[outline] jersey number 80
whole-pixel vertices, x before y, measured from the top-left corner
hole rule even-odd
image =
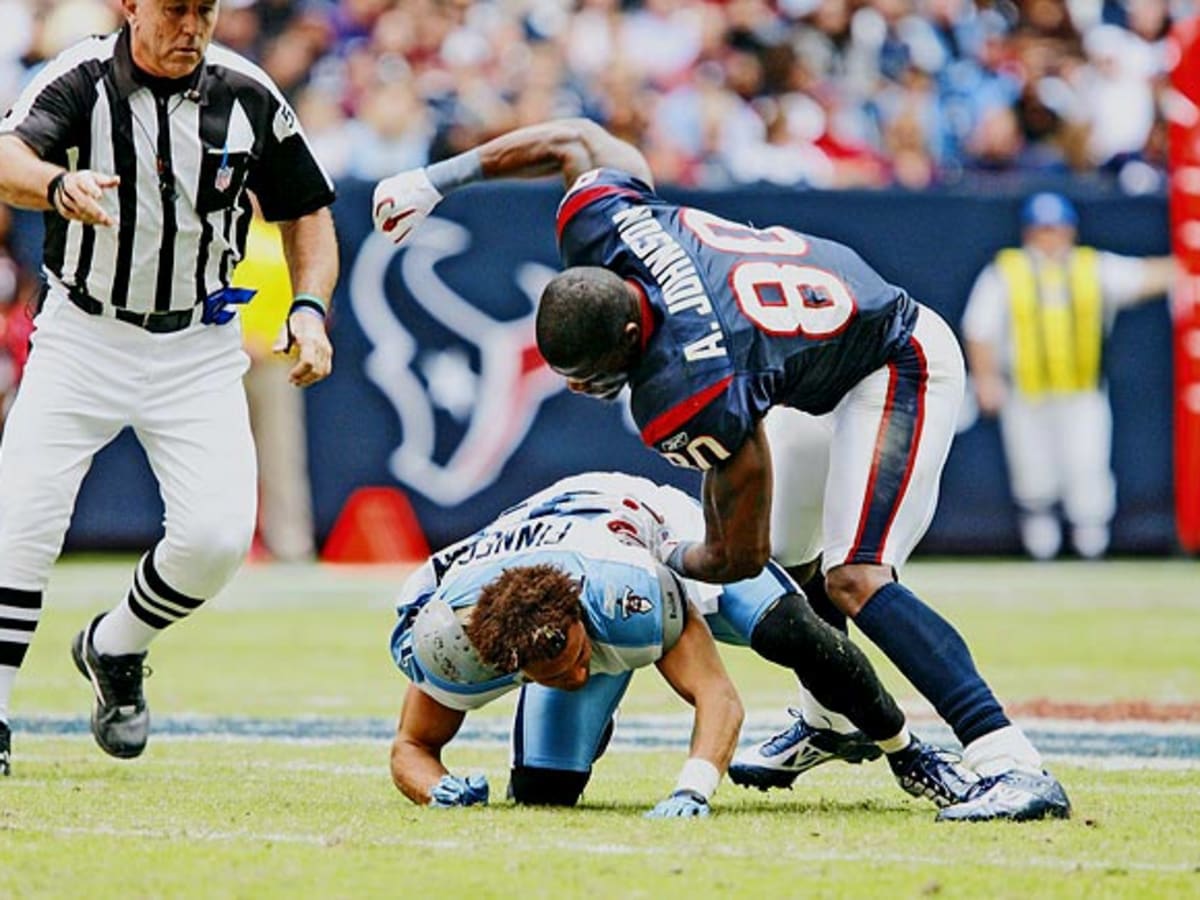
[[[741,312],[762,331],[778,336],[800,335],[816,339],[833,337],[847,326],[857,308],[851,292],[842,280],[829,271],[788,261],[750,259],[734,264],[730,274],[730,284]],[[808,253],[808,242],[799,234],[783,227],[759,229],[728,221],[700,210],[687,208],[680,220],[703,244],[721,252],[748,256],[799,257]]]
[[[676,445],[687,439],[686,433],[682,433],[663,443],[672,445],[673,449],[660,451],[665,459],[673,465],[684,468],[690,468],[705,471],[729,458],[731,454],[719,441],[709,435],[701,435],[678,447]]]

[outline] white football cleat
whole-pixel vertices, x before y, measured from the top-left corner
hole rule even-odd
[[[818,728],[807,723],[798,710],[788,709],[789,714],[797,720],[787,728],[758,745],[745,749],[736,755],[728,771],[730,779],[734,784],[762,789],[790,787],[799,775],[825,762],[836,759],[855,764],[876,759],[882,755],[881,749],[860,731],[844,734],[830,729]]]

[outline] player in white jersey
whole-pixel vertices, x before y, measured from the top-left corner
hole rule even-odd
[[[834,757],[857,763],[885,753],[903,789],[943,806],[960,801],[973,790],[973,778],[945,753],[910,736],[901,713],[860,651],[814,615],[789,577],[773,563],[755,578],[722,587],[684,580],[656,560],[661,542],[685,539],[703,528],[700,506],[680,492],[633,476],[593,472],[561,481],[507,511],[473,536],[438,553],[406,581],[390,646],[394,659],[410,680],[392,751],[392,777],[398,788],[413,801],[441,807],[487,802],[487,781],[451,775],[441,761],[441,750],[457,732],[467,712],[519,687],[521,691],[514,730],[510,796],[521,804],[574,805],[611,733],[613,717],[634,670],[653,663],[677,692],[696,708],[691,749],[673,794],[650,812],[654,817],[707,815],[709,800],[731,759],[743,710],[712,640],[751,646],[764,657],[793,669],[833,715],[843,714],[862,730],[833,747],[808,746],[811,767]]]

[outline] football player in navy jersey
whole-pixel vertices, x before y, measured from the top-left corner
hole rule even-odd
[[[644,441],[673,463],[703,471],[704,538],[661,548],[664,563],[690,578],[725,583],[754,576],[767,563],[770,544],[771,457],[762,419],[776,405],[830,416],[832,445],[822,509],[824,590],[836,608],[851,617],[952,726],[969,764],[983,778],[978,795],[941,811],[942,820],[1029,819],[1070,815],[1067,797],[1023,732],[1010,722],[955,628],[896,579],[900,568],[930,522],[964,387],[963,359],[952,332],[940,316],[882,278],[849,246],[779,226],[758,228],[667,202],[655,194],[649,165],[639,151],[586,120],[574,119],[521,128],[452,158],[381,181],[373,198],[374,222],[380,231],[401,245],[447,192],[482,178],[561,174],[569,188],[558,210],[556,230],[565,270],[549,282],[540,300],[536,321],[539,350],[572,390],[609,400],[630,386],[632,411]],[[802,721],[761,748],[760,774],[787,767],[789,735],[802,744],[813,734]]]
[[[680,578],[657,559],[660,544],[700,535],[702,524],[698,504],[676,489],[621,473],[588,473],[561,480],[504,513],[475,534],[436,553],[404,582],[391,639],[392,657],[410,681],[392,749],[391,769],[395,785],[415,803],[464,807],[488,801],[487,779],[449,773],[440,755],[470,711],[519,688],[510,790],[518,804],[574,805],[612,731],[613,716],[635,669],[654,664],[672,687],[696,709],[690,751],[673,794],[651,811],[657,817],[708,815],[708,801],[729,764],[742,719],[742,708],[712,640],[750,647],[766,658],[791,669],[828,704],[818,714],[833,716],[838,709],[864,730],[794,752],[798,772],[835,758],[857,763],[885,754],[901,788],[945,807],[970,797],[978,782],[951,754],[916,739],[864,655],[839,632],[818,621],[791,580],[773,562],[751,579],[719,587]]]

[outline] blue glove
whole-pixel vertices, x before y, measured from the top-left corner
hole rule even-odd
[[[668,798],[660,802],[651,810],[645,814],[645,818],[675,818],[708,817],[710,813],[710,808],[706,799],[700,794],[694,791],[684,789],[676,791]]]
[[[489,785],[484,775],[474,775],[464,778],[450,774],[445,774],[431,792],[430,806],[436,808],[448,808],[487,804],[489,796]]]
[[[216,291],[204,299],[201,321],[205,325],[223,325],[230,321],[235,315],[234,311],[226,307],[230,305],[244,304],[250,301],[258,291],[252,289],[227,287]]]

